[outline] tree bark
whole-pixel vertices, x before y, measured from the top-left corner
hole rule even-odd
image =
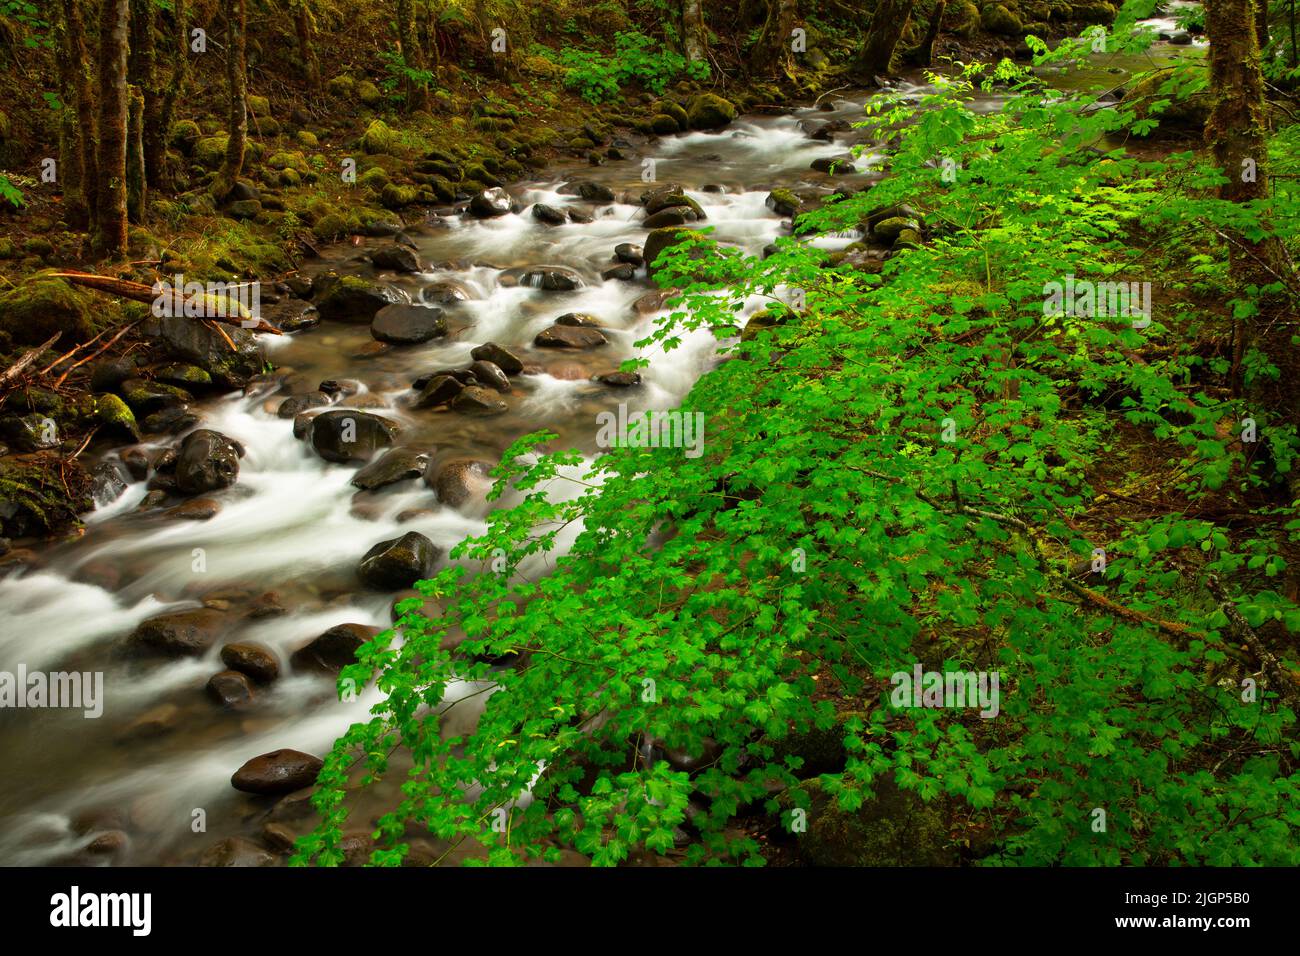
[[[110,257],[119,257],[127,246],[126,171],[128,94],[127,69],[129,14],[129,0],[102,0],[100,24],[99,72],[100,102],[98,129],[99,145],[97,164],[97,222],[92,238],[92,247],[97,254]]]
[[[314,31],[314,18],[305,0],[298,0],[296,7],[296,28],[299,53],[303,66],[305,80],[309,90],[315,91],[319,89],[321,81],[319,65],[313,43]]]
[[[71,87],[65,94],[76,113],[75,140],[69,144],[75,153],[75,170],[80,182],[80,203],[71,211],[75,217],[69,223],[93,230],[98,210],[97,186],[98,182],[96,149],[98,127],[92,74],[93,66],[87,49],[84,20],[80,0],[61,0],[64,29],[64,53]]]
[[[172,184],[171,177],[167,168],[165,147],[175,118],[177,101],[183,96],[188,79],[188,68],[189,42],[188,38],[185,0],[174,0],[174,34],[170,45],[172,50],[170,81],[164,97],[158,120],[163,139],[163,148],[161,168],[162,186],[168,189]]]
[[[768,5],[768,14],[754,52],[752,74],[761,76],[781,72],[788,76],[793,75],[794,69],[792,58],[792,34],[797,13],[797,0],[772,0]]]
[[[704,25],[702,0],[683,0],[682,12],[684,53],[689,62],[705,61],[707,57],[707,36]]]
[[[212,193],[218,201],[224,200],[234,187],[243,168],[247,137],[246,18],[246,0],[229,0],[226,21],[226,65],[229,105],[228,142],[223,164],[212,184]]]
[[[911,13],[915,0],[879,0],[854,65],[855,71],[864,76],[869,77],[890,72],[895,51]]]
[[[946,0],[937,0],[932,12],[926,34],[921,43],[911,55],[911,59],[919,66],[927,68],[932,65],[934,44],[940,32],[943,17],[946,10]]]
[[[427,90],[424,84],[418,81],[411,75],[411,71],[424,71],[424,64],[419,45],[417,41],[411,4],[411,0],[396,0],[396,26],[400,54],[406,71],[402,78],[403,100],[404,108],[408,112],[427,108]]]
[[[1220,198],[1237,204],[1267,199],[1270,192],[1267,158],[1268,116],[1260,50],[1251,0],[1210,0],[1205,5],[1212,104],[1205,132],[1215,163],[1226,179],[1219,191]],[[1300,424],[1300,390],[1294,386],[1300,371],[1300,353],[1291,342],[1292,330],[1287,309],[1270,297],[1267,301],[1257,297],[1258,314],[1234,334],[1233,387],[1236,394],[1244,392],[1255,406],[1277,413],[1286,424]],[[1249,286],[1292,281],[1295,271],[1281,243],[1271,234],[1257,242],[1241,234],[1228,236],[1230,276],[1245,295]],[[1246,350],[1260,350],[1279,371],[1278,378],[1259,377],[1252,381],[1241,380]]]
[[[131,44],[128,74],[130,82],[138,89],[142,98],[141,126],[145,176],[148,186],[160,187],[164,176],[166,130],[162,128],[162,119],[164,95],[158,79],[156,64],[155,37],[157,14],[153,0],[131,0]]]
[[[131,87],[128,111],[126,173],[127,214],[129,223],[140,224],[146,220],[147,200],[147,173],[144,130],[145,124],[145,101],[140,89]]]

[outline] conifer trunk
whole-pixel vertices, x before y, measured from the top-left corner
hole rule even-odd
[[[229,0],[227,7],[226,28],[226,67],[229,102],[228,140],[224,160],[212,187],[212,193],[218,201],[224,200],[234,187],[243,168],[247,137],[246,19],[246,0]]]
[[[914,0],[879,0],[854,66],[857,73],[869,77],[890,72],[895,51],[908,21],[914,4]]]
[[[100,23],[99,70],[100,102],[98,129],[99,143],[97,166],[97,219],[91,246],[98,255],[116,258],[125,251],[127,244],[126,172],[128,95],[127,75],[129,0],[102,0]]]
[[[79,204],[74,209],[71,224],[93,230],[98,211],[97,136],[98,126],[92,72],[94,68],[87,47],[84,19],[80,0],[62,0],[62,9],[66,66],[70,80],[70,88],[67,94],[76,114],[75,131],[70,134],[69,148],[76,153],[74,173],[79,177]]]

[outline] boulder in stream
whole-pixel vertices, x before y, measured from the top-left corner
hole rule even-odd
[[[523,362],[513,353],[504,347],[494,342],[488,342],[474,348],[470,353],[472,359],[491,362],[508,375],[519,375],[523,370]]]
[[[547,348],[586,349],[605,345],[609,342],[599,329],[585,326],[556,325],[540,331],[534,341],[535,346]]]
[[[275,680],[279,674],[279,661],[275,654],[268,648],[260,644],[240,641],[227,644],[221,649],[220,658],[227,668],[246,675],[259,683],[266,684]]]
[[[203,654],[226,628],[228,617],[225,613],[205,608],[165,613],[142,621],[126,639],[126,648],[130,653],[168,657],[195,656]]]
[[[249,759],[235,772],[231,779],[232,786],[237,790],[248,793],[267,795],[286,794],[310,785],[314,782],[323,765],[323,761],[319,757],[291,749],[281,749]]]
[[[309,421],[306,426],[308,439],[315,450],[325,460],[340,463],[368,460],[378,449],[389,447],[400,431],[400,426],[392,420],[358,410],[338,409],[321,413]]]
[[[372,490],[401,481],[420,477],[424,472],[428,463],[428,455],[409,448],[399,448],[390,450],[358,471],[351,481],[352,485],[363,490]]]
[[[355,623],[344,623],[331,628],[295,652],[290,659],[295,670],[301,670],[337,674],[342,668],[356,662],[356,651],[380,632],[381,628]]]
[[[469,213],[479,218],[492,218],[506,215],[514,211],[514,202],[508,193],[500,187],[494,187],[477,193],[471,200],[469,204]]]
[[[175,477],[177,489],[186,494],[199,494],[229,487],[238,479],[241,448],[224,434],[208,429],[198,429],[185,437],[180,446],[176,460]]]
[[[371,325],[371,334],[376,340],[397,345],[410,345],[423,343],[447,335],[448,328],[443,312],[440,308],[412,305],[395,304],[384,307],[375,316]]]
[[[388,305],[410,303],[410,297],[400,289],[350,276],[342,276],[331,282],[317,300],[317,309],[322,318],[330,320],[355,323],[369,323],[381,309]]]
[[[379,590],[399,590],[412,587],[416,582],[429,576],[441,552],[427,537],[417,532],[409,532],[401,537],[380,542],[367,551],[359,563],[358,572],[363,582],[369,587]]]

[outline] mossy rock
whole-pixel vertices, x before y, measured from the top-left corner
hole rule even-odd
[[[689,127],[694,130],[708,130],[720,128],[727,125],[737,117],[737,111],[734,105],[722,97],[712,93],[703,93],[692,97],[686,107],[687,118]]]
[[[299,151],[285,151],[281,150],[273,154],[264,161],[265,165],[277,170],[292,169],[300,174],[304,174],[310,171],[310,166],[306,157]]]
[[[253,94],[248,94],[245,100],[248,110],[257,118],[266,117],[270,115],[270,104],[268,99],[264,96]]]
[[[502,186],[501,182],[495,174],[489,170],[486,164],[469,163],[463,167],[462,175],[464,179],[476,181],[490,187]]]
[[[104,302],[95,300],[93,294],[81,291],[63,280],[44,276],[39,276],[0,294],[0,330],[8,334],[13,343],[25,345],[41,344],[57,332],[64,333],[57,345],[65,349],[94,337],[100,330],[96,319],[104,315]]]
[[[356,91],[356,82],[354,78],[346,74],[341,74],[330,79],[326,85],[329,93],[336,96],[348,98],[353,96]]]
[[[985,7],[981,16],[981,22],[984,29],[988,32],[999,35],[1010,36],[1022,35],[1024,31],[1020,18],[1006,7],[1000,4],[995,4]]]
[[[0,237],[0,260],[7,260],[16,258],[20,255],[18,248],[12,239],[8,237]]]
[[[584,151],[592,149],[596,144],[591,139],[584,137],[575,137],[569,141],[568,146],[572,149],[580,151]]]
[[[1178,73],[1175,68],[1166,68],[1154,72],[1135,83],[1124,98],[1125,105],[1132,105],[1137,119],[1156,119],[1161,126],[1202,130],[1208,120],[1212,104],[1210,94],[1205,91],[1196,92],[1181,100],[1175,100],[1173,93],[1161,93],[1161,87]],[[1151,107],[1158,102],[1166,103],[1158,113]]]
[[[262,204],[260,200],[252,199],[248,200],[241,200],[229,203],[225,208],[225,214],[231,218],[238,220],[246,220],[255,219],[262,211]]]
[[[355,91],[356,96],[363,105],[373,108],[383,104],[384,95],[372,81],[364,80],[356,84]]]
[[[360,144],[365,153],[371,154],[390,153],[397,149],[400,145],[397,134],[381,120],[376,119],[370,123],[360,140]]]
[[[192,155],[194,149],[202,134],[199,125],[192,120],[177,120],[172,126],[168,143],[186,156]]]
[[[294,168],[285,168],[278,173],[278,181],[282,186],[289,187],[295,187],[301,184],[303,178]]]
[[[221,166],[224,158],[228,143],[228,138],[224,133],[199,139],[195,145],[194,152],[194,159],[202,168],[214,170]]]
[[[671,116],[666,114],[656,114],[650,121],[650,131],[658,135],[667,135],[679,132],[681,128],[677,120]]]
[[[92,396],[94,416],[99,424],[115,436],[123,440],[140,441],[141,433],[135,415],[125,401],[117,395],[106,393]]]
[[[419,191],[416,187],[399,185],[390,183],[383,187],[380,196],[381,204],[386,208],[396,210],[416,203],[419,198]]]
[[[295,133],[294,138],[297,143],[308,149],[317,149],[319,146],[319,140],[315,133],[305,130],[300,130]]]
[[[686,109],[679,104],[671,100],[663,99],[654,104],[653,110],[658,114],[668,115],[677,121],[679,129],[686,130],[690,124]]]
[[[1089,24],[1109,24],[1113,22],[1117,14],[1117,9],[1113,4],[1106,2],[1075,3],[1072,8],[1073,19]]]
[[[381,167],[374,167],[361,174],[358,178],[358,184],[376,193],[380,193],[390,182],[390,178],[387,172]]]
[[[77,459],[67,459],[55,454],[11,455],[0,459],[0,533],[7,537],[43,536],[70,530],[79,525],[78,514],[90,510],[94,503],[90,495],[90,479]]]
[[[878,779],[871,784],[876,796],[854,811],[846,811],[839,806],[837,799],[826,793],[821,780],[807,780],[800,785],[809,798],[806,808],[806,832],[794,834],[799,853],[810,865],[823,867],[956,866],[960,861],[958,849],[951,844],[941,801],[924,802],[916,793],[904,790],[888,779]],[[787,829],[798,799],[785,798],[782,802],[782,821]]]
[[[353,231],[353,224],[349,219],[341,214],[331,212],[320,217],[312,227],[312,233],[318,239],[325,241],[331,240],[347,234]]]
[[[951,3],[947,6],[944,17],[944,27],[949,33],[965,38],[969,38],[973,36],[981,25],[981,16],[980,9],[970,0],[958,0],[958,2]]]
[[[34,236],[24,239],[22,245],[22,249],[25,254],[42,258],[48,258],[54,251],[54,247],[51,241],[44,236]]]

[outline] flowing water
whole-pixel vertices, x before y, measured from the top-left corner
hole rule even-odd
[[[654,288],[638,269],[636,281],[600,280],[618,242],[643,243],[642,158],[654,158],[657,182],[680,182],[703,207],[716,238],[755,255],[787,229],[764,200],[778,186],[820,189],[862,185],[866,175],[830,178],[809,168],[814,159],[841,156],[866,134],[850,129],[829,143],[810,140],[804,126],[835,119],[860,121],[865,93],[780,116],[743,117],[718,134],[694,133],[629,145],[627,160],[553,168],[547,178],[510,187],[521,212],[488,221],[450,214],[408,230],[430,270],[414,276],[377,275],[414,295],[438,283],[455,282],[468,298],[448,308],[451,335],[427,344],[376,351],[367,327],[327,322],[298,334],[263,339],[276,371],[247,392],[214,399],[201,406],[202,424],[237,439],[246,449],[236,486],[214,494],[222,509],[207,521],[178,520],[159,509],[137,510],[146,490],[143,482],[88,517],[85,535],[42,552],[40,565],[0,581],[0,670],[103,672],[103,716],[58,709],[0,711],[0,762],[7,774],[0,796],[0,863],[192,864],[213,843],[232,834],[256,839],[275,800],[235,792],[229,777],[248,758],[284,747],[320,754],[377,699],[373,688],[353,702],[338,702],[330,677],[296,673],[286,664],[292,651],[341,622],[388,626],[393,595],[365,590],[355,576],[357,561],[375,542],[419,531],[444,550],[483,529],[487,505],[479,497],[457,508],[441,504],[423,480],[408,480],[370,494],[349,485],[357,466],[326,463],[292,433],[292,421],[275,415],[278,403],[327,379],[351,379],[359,391],[338,404],[383,414],[404,426],[397,444],[430,453],[434,465],[453,456],[495,461],[516,437],[544,427],[559,433],[557,445],[596,455],[597,413],[625,402],[633,409],[671,409],[717,360],[713,334],[701,330],[667,355],[650,350],[642,386],[618,390],[591,380],[640,352],[635,346],[663,312],[636,312],[634,302]],[[509,412],[491,419],[411,407],[411,380],[421,373],[467,363],[472,348],[489,340],[505,345],[530,365],[506,397]],[[157,662],[125,659],[114,651],[139,622],[162,612],[205,605],[225,610],[227,630],[203,656]],[[220,669],[219,647],[235,640],[262,643],[280,658],[283,675],[243,710],[224,710],[207,698],[204,684]],[[531,346],[536,333],[567,312],[591,313],[606,330],[609,346],[563,353]],[[520,267],[572,268],[584,282],[572,292],[548,292],[513,281]],[[334,247],[312,269],[375,276],[360,247]],[[536,202],[578,208],[593,218],[588,224],[542,225],[529,212]],[[564,182],[591,179],[613,188],[619,201],[593,204],[559,192]],[[88,856],[84,847],[107,830],[128,835],[112,854]],[[275,591],[283,614],[249,616],[250,601]],[[462,705],[445,733],[471,728],[476,711]],[[755,299],[737,321],[766,304]],[[926,88],[904,84],[904,91],[919,97]],[[984,108],[997,108],[997,97],[980,97]]]

